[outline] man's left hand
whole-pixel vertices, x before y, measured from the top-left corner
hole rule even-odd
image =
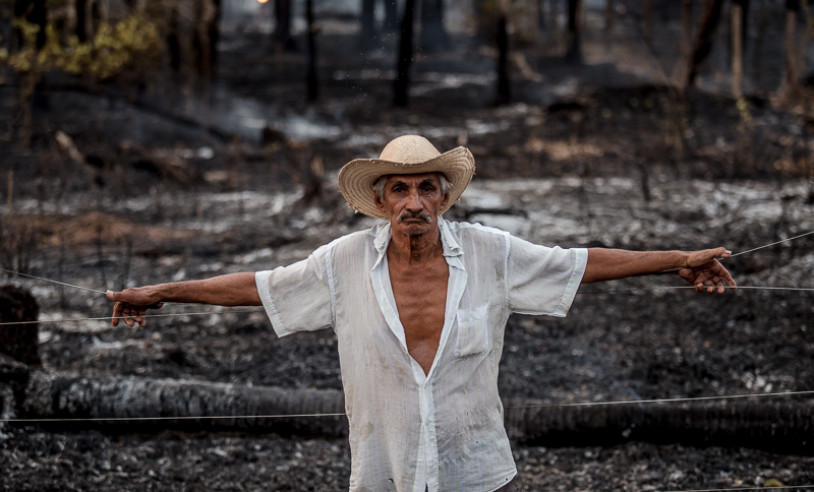
[[[724,293],[727,287],[736,288],[736,284],[730,273],[718,260],[730,257],[732,253],[724,248],[719,248],[695,251],[690,253],[684,267],[679,269],[678,274],[689,283],[693,285],[698,293],[705,290],[709,293]]]

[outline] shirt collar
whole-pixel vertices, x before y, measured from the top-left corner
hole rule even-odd
[[[438,218],[438,226],[443,249],[443,255],[449,259],[452,257],[459,257],[463,255],[463,251],[455,236],[452,232],[447,221],[440,216]],[[376,226],[373,231],[375,236],[374,241],[374,246],[377,252],[378,256],[373,266],[374,269],[382,260],[385,255],[392,236],[392,230],[389,221]]]

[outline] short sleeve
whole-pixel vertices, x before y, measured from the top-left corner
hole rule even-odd
[[[534,244],[510,235],[510,243],[507,264],[507,295],[509,307],[513,312],[538,315],[565,316],[569,310],[581,282],[587,262],[587,250],[583,248],[566,249],[558,247],[548,247]]]
[[[290,265],[270,270],[256,272],[255,277],[257,288],[265,310],[277,335],[281,337],[299,331],[311,331],[331,327],[333,323],[333,313],[331,293],[326,259],[328,255],[328,248],[322,247],[305,259]]]

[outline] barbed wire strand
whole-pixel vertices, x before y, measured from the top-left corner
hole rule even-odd
[[[261,306],[257,308],[231,309],[223,309],[215,311],[202,311],[171,313],[147,314],[140,316],[144,318],[162,318],[188,316],[217,315],[235,313],[252,313],[265,311]],[[25,325],[70,322],[101,321],[110,321],[118,319],[132,318],[128,316],[108,316],[106,317],[65,318],[7,322],[0,322],[0,327]],[[694,286],[688,285],[684,286],[657,286],[635,287],[623,289],[594,290],[577,292],[577,295],[606,294],[617,293],[628,293],[650,291],[662,291],[695,289]],[[716,286],[715,289],[722,288],[729,290],[752,290],[806,292],[813,292],[814,288],[786,286]]]
[[[814,234],[814,231],[810,231],[805,233],[781,240],[760,246],[750,249],[734,253],[728,258],[730,258],[760,250],[766,248],[797,239],[810,235]]]
[[[0,267],[0,271],[13,275],[20,276],[26,278],[43,281],[54,284],[77,289],[99,294],[105,295],[106,293],[100,290],[89,288],[52,279],[11,270]]]
[[[608,289],[581,291],[577,292],[577,295],[604,294],[632,292],[681,290],[695,289],[697,287],[690,285],[683,286],[654,286],[634,287],[622,289]],[[728,290],[750,290],[779,291],[808,292],[814,291],[814,288],[804,287],[782,286],[733,286],[724,285],[713,287],[714,290],[721,288]],[[701,290],[707,291],[708,287],[704,286]]]

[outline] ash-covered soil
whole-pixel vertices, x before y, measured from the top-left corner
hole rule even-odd
[[[472,149],[479,169],[475,181],[447,218],[478,221],[544,244],[652,249],[691,249],[722,245],[742,254],[725,262],[743,289],[715,297],[687,291],[675,275],[659,275],[583,287],[567,319],[513,317],[507,330],[500,376],[501,394],[559,404],[811,391],[814,387],[814,303],[809,291],[772,290],[768,287],[812,288],[813,235],[754,251],[750,249],[814,230],[814,196],[806,119],[761,100],[751,102],[748,119],[730,98],[694,91],[685,98],[600,64],[560,68],[545,59],[534,65],[553,86],[572,76],[584,81],[562,97],[539,91],[540,81],[515,79],[519,103],[496,108],[489,105],[490,86],[474,76],[452,90],[438,80],[438,71],[467,75],[490,68],[491,60],[469,65],[462,54],[416,59],[415,96],[409,111],[389,108],[389,82],[353,78],[390,64],[389,52],[347,67],[330,50],[348,50],[350,41],[339,37],[323,44],[324,102],[308,109],[302,102],[301,59],[244,49],[248,42],[229,42],[215,101],[208,125],[180,124],[122,99],[74,92],[55,92],[30,147],[0,141],[17,183],[11,206],[3,216],[3,262],[11,268],[97,290],[269,268],[299,260],[320,244],[374,222],[351,214],[335,190],[335,171],[353,156],[374,156],[388,139],[403,133],[426,133],[441,149],[464,143]],[[0,467],[5,490],[347,490],[350,456],[345,439],[178,431],[124,433],[74,424],[54,426],[0,423]],[[145,329],[110,328],[108,321],[59,321],[108,316],[112,306],[99,294],[6,275],[3,280],[30,288],[41,305],[40,350],[45,370],[87,376],[129,375],[302,388],[341,388],[335,340],[330,330],[276,339],[263,312],[221,312],[151,319]],[[687,490],[785,485],[814,491],[814,457],[773,449],[642,442],[558,447],[514,443],[520,490]],[[225,138],[211,127],[233,116],[229,105],[246,104],[289,139]],[[56,129],[68,133],[90,164],[71,161],[52,140]],[[164,313],[199,312],[205,308],[167,305]],[[783,415],[769,416],[766,425],[782,424]],[[805,396],[774,396],[806,403]],[[14,91],[2,88],[5,106]]]

